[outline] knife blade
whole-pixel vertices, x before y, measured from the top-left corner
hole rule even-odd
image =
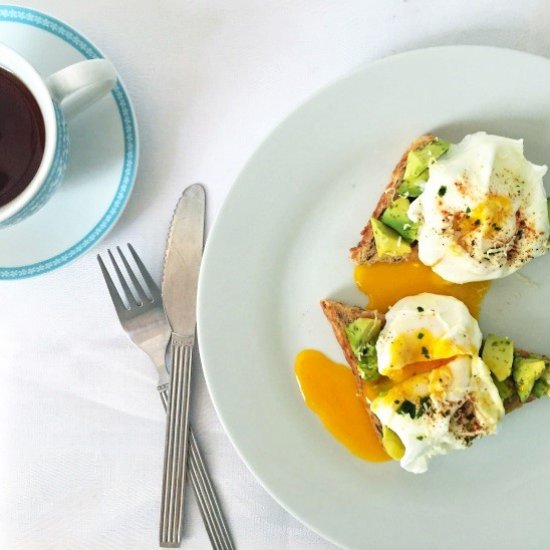
[[[165,310],[172,327],[171,344],[172,360],[165,446],[159,541],[161,547],[176,548],[180,546],[183,520],[188,433],[189,397],[192,358],[195,336],[197,288],[204,241],[204,228],[206,199],[204,189],[199,183],[188,187],[183,193],[176,207],[170,228],[166,251],[162,291]]]
[[[168,238],[162,287],[162,291],[165,309],[174,333],[183,336],[190,336],[195,334],[197,288],[199,272],[204,242],[205,198],[204,188],[199,184],[194,184],[186,188],[179,201],[173,216]]]

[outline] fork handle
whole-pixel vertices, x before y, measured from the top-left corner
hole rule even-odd
[[[188,476],[191,481],[199,506],[200,511],[211,543],[214,550],[234,550],[234,545],[219,504],[218,499],[210,479],[210,476],[208,472],[192,429],[190,425],[189,429]],[[165,410],[167,410],[169,397],[169,384],[164,384],[157,387]]]
[[[183,338],[173,334],[171,343],[172,349],[172,362],[169,399],[167,417],[167,425],[164,462],[159,541],[161,547],[168,548],[179,548],[181,543],[181,536],[183,520],[185,479],[187,459],[189,402],[189,393],[192,357],[193,351],[193,337]]]
[[[160,385],[159,386],[158,384],[157,389],[163,405],[166,412],[168,411],[169,393],[169,390],[170,384],[168,383]]]

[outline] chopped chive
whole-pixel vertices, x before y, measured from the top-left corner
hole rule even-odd
[[[413,420],[416,416],[416,412],[417,413],[415,404],[408,400],[404,400],[403,402],[397,410],[396,412],[399,414],[404,415],[408,414]]]

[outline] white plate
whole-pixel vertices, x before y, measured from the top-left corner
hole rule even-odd
[[[429,131],[454,142],[477,129],[524,139],[526,153],[531,162],[550,164],[550,61],[511,50],[463,46],[419,50],[382,60],[328,87],[288,117],[260,147],[234,185],[208,241],[200,282],[199,303],[199,333],[205,376],[220,418],[245,462],[271,494],[299,519],[332,541],[349,548],[469,549],[547,547],[550,477],[547,473],[550,454],[550,403],[540,401],[504,419],[499,436],[479,441],[472,449],[435,460],[428,474],[417,476],[404,472],[394,463],[375,465],[355,458],[324,429],[314,414],[304,404],[293,373],[294,355],[303,348],[316,348],[343,362],[343,357],[317,304],[323,296],[364,304],[366,299],[354,288],[347,250],[357,239],[398,157],[414,137]],[[494,284],[483,305],[481,329],[510,335],[525,348],[550,353],[547,306],[550,302],[550,256],[533,261],[522,273]]]
[[[66,176],[59,191],[40,211],[17,225],[0,230],[0,279],[18,279],[42,274],[62,266],[83,254],[100,241],[118,219],[129,197],[135,180],[138,157],[137,127],[132,107],[123,85],[120,81],[112,92],[69,124],[69,160]],[[35,10],[0,4],[0,41],[22,54],[42,75],[46,76],[70,64],[87,59],[103,57],[100,51],[87,39],[65,23]]]

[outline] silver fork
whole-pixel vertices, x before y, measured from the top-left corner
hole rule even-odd
[[[171,327],[164,312],[161,291],[130,243],[128,248],[143,278],[148,293],[146,293],[119,246],[117,250],[125,270],[139,298],[136,298],[112,252],[107,250],[129,308],[125,304],[123,298],[119,293],[100,255],[97,258],[117,314],[122,326],[132,341],[150,357],[157,368],[159,379],[157,388],[165,409],[167,409],[169,392],[169,377],[166,369],[165,355],[171,332]],[[188,457],[189,465],[188,472],[210,540],[214,549],[233,550],[234,546],[192,429],[189,429],[190,447]]]

